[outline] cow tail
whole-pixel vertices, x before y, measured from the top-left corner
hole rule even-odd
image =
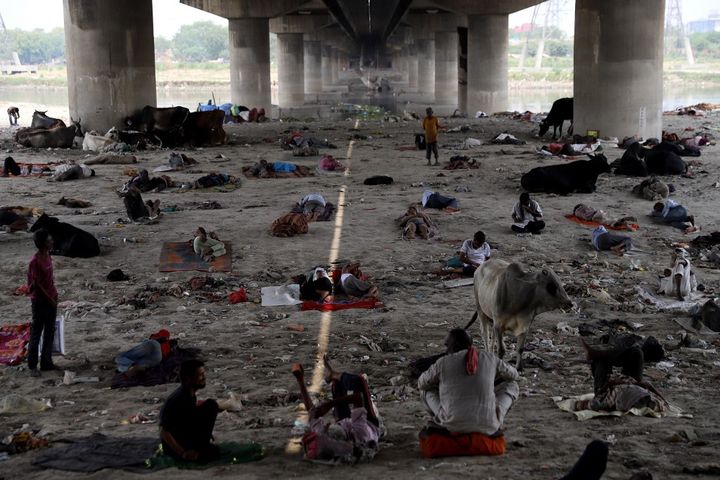
[[[466,330],[468,329],[474,324],[478,317],[478,313],[476,310],[470,321],[464,328]]]

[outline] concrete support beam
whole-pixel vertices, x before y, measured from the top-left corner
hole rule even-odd
[[[181,3],[213,14],[225,18],[269,18],[281,16],[296,10],[312,0],[265,0],[263,1],[253,0],[181,0]]]
[[[261,107],[270,112],[271,108],[270,56],[269,33],[269,24],[267,18],[243,18],[241,19],[229,19],[229,46],[231,77],[231,101],[236,104],[245,105],[251,107]]]
[[[458,36],[457,32],[435,32],[435,103],[441,105],[450,105],[456,108],[458,99]]]
[[[281,33],[277,34],[278,44],[278,51],[277,55],[278,63],[278,103],[281,108],[301,106],[304,104],[305,87],[304,76],[304,49],[303,34],[299,33]]]
[[[467,59],[468,55],[467,32],[467,27],[462,27],[458,29],[458,108],[464,112],[467,107]]]
[[[323,88],[328,88],[334,85],[332,78],[332,70],[333,72],[332,62],[333,54],[331,45],[323,43],[321,49],[322,49],[321,66],[321,77]]]
[[[104,132],[112,126],[122,126],[125,117],[147,105],[156,106],[156,89],[152,3],[145,0],[127,0],[120,9],[115,3],[102,0],[64,0],[64,27],[66,46],[69,107],[70,117],[82,120],[83,128]]]
[[[478,109],[489,114],[507,109],[508,91],[508,14],[500,15],[469,15],[468,20],[467,97],[467,105],[465,109],[471,117]]]
[[[431,102],[434,100],[435,92],[435,39],[424,38],[416,40],[418,51],[418,91],[427,96],[427,100]]]
[[[414,44],[408,47],[408,91],[417,91],[418,87],[418,52],[417,48]]]
[[[331,78],[331,82],[334,86],[338,83],[339,75],[339,58],[340,56],[339,49],[333,47],[331,51],[330,70]]]
[[[304,66],[305,88],[305,93],[312,95],[318,94],[322,92],[322,53],[321,42],[316,40],[305,40],[304,45]]]
[[[662,132],[663,64],[663,45],[665,0],[637,0],[629,3],[619,0],[576,0],[574,63],[574,132],[583,135],[588,130],[597,130],[601,136],[615,136],[619,138],[632,135],[660,138]]]

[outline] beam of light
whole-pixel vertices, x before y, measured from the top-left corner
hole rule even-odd
[[[332,315],[332,311],[326,311],[321,314],[320,327],[317,343],[317,350],[311,383],[308,388],[309,392],[320,393],[325,371],[323,357],[328,351]],[[338,207],[334,224],[333,235],[329,252],[328,264],[332,264],[339,259],[343,225],[347,185],[343,184],[340,188],[336,205]],[[286,445],[285,454],[300,454],[301,445],[298,439],[291,438]],[[350,140],[346,153],[346,159],[344,177],[349,177],[350,161],[353,152],[354,140]],[[298,415],[297,420],[304,422],[308,421],[307,411]],[[355,128],[358,129],[359,119],[355,122]]]

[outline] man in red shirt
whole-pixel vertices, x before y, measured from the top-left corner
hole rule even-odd
[[[40,229],[34,233],[34,242],[38,250],[31,260],[27,275],[27,282],[30,292],[33,318],[28,353],[28,365],[32,376],[40,376],[37,368],[39,343],[42,334],[43,345],[40,357],[40,370],[54,370],[55,366],[52,361],[52,351],[54,341],[58,294],[54,284],[52,259],[50,255],[53,245],[53,240],[48,230]]]

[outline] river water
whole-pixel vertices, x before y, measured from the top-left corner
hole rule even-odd
[[[61,87],[2,87],[0,91],[0,105],[16,105],[27,112],[33,109],[49,110],[49,114],[67,118],[68,104],[67,88]],[[214,94],[218,103],[228,102],[230,98],[230,86],[218,85],[201,88],[162,87],[157,90],[158,106],[182,105],[194,110],[198,103],[205,103]],[[529,110],[534,112],[548,111],[554,100],[563,97],[572,96],[572,88],[550,88],[546,89],[509,89],[509,110],[524,111]],[[696,83],[680,87],[666,87],[663,102],[663,109],[667,111],[677,107],[696,104],[701,102],[720,103],[720,86],[704,87]]]

